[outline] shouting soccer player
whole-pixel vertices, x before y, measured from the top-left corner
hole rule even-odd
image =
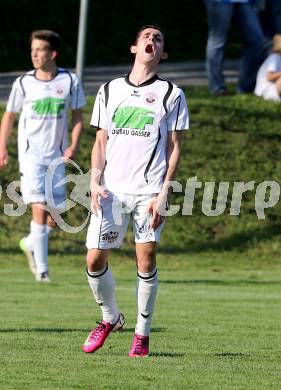
[[[15,80],[10,95],[5,112],[2,119],[0,137],[0,169],[5,167],[8,162],[7,142],[11,133],[16,114],[20,112],[18,131],[18,154],[21,179],[21,190],[24,202],[32,205],[32,220],[30,226],[30,234],[20,241],[20,247],[28,257],[30,269],[35,275],[37,281],[46,282],[50,281],[48,266],[48,236],[54,223],[50,215],[42,205],[49,204],[53,207],[62,207],[65,200],[65,187],[57,184],[64,178],[64,163],[60,163],[54,173],[52,183],[46,188],[45,177],[49,166],[57,157],[74,158],[76,154],[83,125],[82,120],[81,108],[85,103],[84,93],[80,82],[77,76],[64,69],[57,67],[56,62],[60,47],[60,37],[56,32],[45,30],[38,30],[31,33],[31,59],[35,70],[28,72]],[[71,143],[67,147],[68,139],[68,110],[72,110],[72,124]]]
[[[170,82],[159,77],[157,71],[159,62],[167,57],[164,47],[164,35],[157,26],[145,25],[139,30],[130,52],[135,56],[133,68],[129,74],[111,81],[101,86],[94,105],[91,124],[96,130],[96,138],[92,152],[92,178],[91,182],[92,216],[87,235],[87,274],[90,287],[102,312],[102,321],[90,333],[84,344],[83,349],[86,353],[94,352],[103,345],[110,332],[120,329],[124,323],[124,318],[117,306],[115,298],[115,284],[113,276],[108,265],[110,249],[121,246],[131,216],[133,221],[136,249],[138,317],[133,341],[129,357],[141,357],[149,354],[149,337],[158,284],[156,262],[156,244],[159,240],[165,217],[159,211],[166,196],[169,183],[174,177],[180,156],[182,130],[189,128],[189,117],[185,97],[182,90]]]

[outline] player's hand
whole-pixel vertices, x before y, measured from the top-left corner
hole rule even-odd
[[[8,163],[8,152],[6,148],[2,148],[1,150],[0,148],[0,169],[2,169],[6,167]]]
[[[154,198],[153,198],[149,204],[147,211],[151,214],[150,228],[154,230],[156,230],[163,222],[165,218],[164,212],[167,200],[166,196],[160,193]]]
[[[102,208],[101,207],[98,200],[100,199],[98,198],[107,198],[108,196],[108,191],[104,189],[104,187],[97,184],[93,184],[92,186],[91,184],[91,210],[94,215],[97,215],[98,210]]]
[[[73,159],[74,161],[76,153],[76,149],[71,146],[69,146],[69,147],[65,149],[63,156],[64,161],[65,160],[69,159]]]

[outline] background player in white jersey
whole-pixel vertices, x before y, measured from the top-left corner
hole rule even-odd
[[[100,88],[95,103],[91,121],[91,125],[96,128],[96,138],[92,153],[92,169],[91,192],[93,212],[87,236],[87,270],[89,285],[102,312],[102,322],[91,331],[83,346],[84,353],[94,352],[102,346],[110,332],[122,327],[125,319],[118,309],[115,299],[115,284],[113,276],[108,266],[109,249],[121,246],[131,215],[133,222],[136,247],[138,317],[132,347],[129,353],[130,357],[145,356],[149,353],[149,336],[157,289],[156,248],[164,222],[164,217],[160,213],[160,209],[166,198],[169,182],[173,179],[179,161],[182,130],[189,128],[189,116],[183,91],[173,84],[157,76],[158,63],[168,57],[164,49],[164,35],[157,26],[147,25],[141,28],[130,50],[135,56],[134,64],[130,73],[107,83]]]
[[[74,158],[78,148],[80,135],[83,127],[81,109],[85,102],[84,92],[77,76],[57,66],[56,61],[59,52],[61,39],[57,33],[49,30],[36,30],[31,35],[31,59],[35,69],[17,78],[14,82],[1,124],[0,141],[0,169],[5,167],[8,163],[7,142],[12,130],[16,114],[20,112],[18,131],[18,155],[21,178],[21,190],[24,202],[32,205],[32,220],[30,226],[30,234],[20,241],[20,247],[27,255],[31,271],[35,274],[36,280],[45,282],[49,281],[48,262],[48,235],[53,225],[53,220],[41,204],[46,204],[56,208],[63,208],[65,199],[65,187],[57,185],[64,176],[64,166],[63,159],[55,171],[52,183],[45,182],[45,178],[48,167],[56,158]],[[71,142],[68,147],[68,113],[70,109],[72,113],[72,123]]]

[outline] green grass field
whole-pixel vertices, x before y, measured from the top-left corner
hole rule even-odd
[[[132,236],[130,231],[123,248],[112,253],[111,266],[116,277],[118,305],[126,317],[126,327],[122,333],[111,335],[102,349],[91,355],[84,354],[80,348],[89,331],[101,317],[94,302],[85,276],[85,229],[75,235],[55,230],[50,239],[50,264],[52,283],[45,285],[35,283],[24,258],[18,249],[18,240],[27,233],[30,216],[29,212],[21,217],[7,217],[4,213],[4,204],[11,203],[4,192],[9,182],[18,178],[16,155],[16,131],[10,146],[10,163],[8,169],[0,173],[0,184],[2,188],[0,207],[0,346],[0,389],[133,389],[280,389],[281,377],[281,308],[281,240],[280,202],[265,211],[266,219],[257,219],[254,202],[257,185],[266,180],[280,181],[280,105],[263,101],[253,96],[238,95],[215,99],[210,97],[205,87],[186,90],[190,111],[192,131],[186,133],[183,144],[182,159],[177,179],[183,186],[188,178],[195,176],[204,183],[210,181],[229,181],[232,187],[234,181],[255,181],[255,189],[243,194],[240,216],[230,216],[231,189],[224,214],[216,217],[207,217],[202,211],[203,188],[196,191],[192,216],[183,216],[179,213],[168,219],[159,248],[158,262],[159,276],[159,292],[151,336],[151,356],[145,359],[131,359],[127,357],[134,331],[136,312],[134,288],[136,276]],[[86,130],[82,139],[78,162],[84,173],[89,169],[91,145],[95,137],[88,125],[92,102],[90,98],[85,113]],[[87,213],[83,206],[75,206],[66,217],[70,223],[78,225]],[[171,204],[183,205],[183,192],[171,196]]]
[[[134,297],[135,273],[132,257],[118,252],[112,258],[112,268],[117,278],[117,295],[120,308],[126,316],[126,327],[122,333],[111,335],[102,349],[91,355],[84,354],[79,347],[99,316],[98,310],[94,304],[85,277],[83,255],[52,255],[50,261],[53,282],[48,285],[36,284],[28,270],[23,256],[9,254],[1,262],[0,285],[1,302],[0,357],[1,370],[0,389],[184,389],[255,389],[280,388],[281,374],[281,363],[280,348],[281,342],[280,323],[281,319],[280,302],[281,287],[280,266],[259,268],[233,257],[228,259],[228,265],[224,268],[225,256],[172,254],[162,253],[159,257],[159,270],[160,282],[158,300],[151,337],[151,356],[145,359],[132,359],[127,357],[134,329],[136,313]]]

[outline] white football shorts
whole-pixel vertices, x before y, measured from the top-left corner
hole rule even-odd
[[[164,225],[165,220],[157,230],[151,229],[149,225],[151,220],[151,216],[147,210],[149,203],[155,196],[155,194],[136,195],[117,193],[109,193],[107,198],[100,198],[99,201],[101,208],[96,215],[92,214],[87,234],[86,247],[89,249],[107,249],[120,247],[122,243],[127,230],[130,219],[132,217],[133,230],[136,243],[159,242],[162,229]]]
[[[60,183],[65,178],[65,164],[61,163],[52,170],[48,169],[49,166],[34,162],[27,162],[25,161],[20,163],[21,187],[21,191],[24,203],[26,204],[33,203],[44,203],[53,208],[57,208],[61,209],[65,208],[66,191],[64,183]]]

